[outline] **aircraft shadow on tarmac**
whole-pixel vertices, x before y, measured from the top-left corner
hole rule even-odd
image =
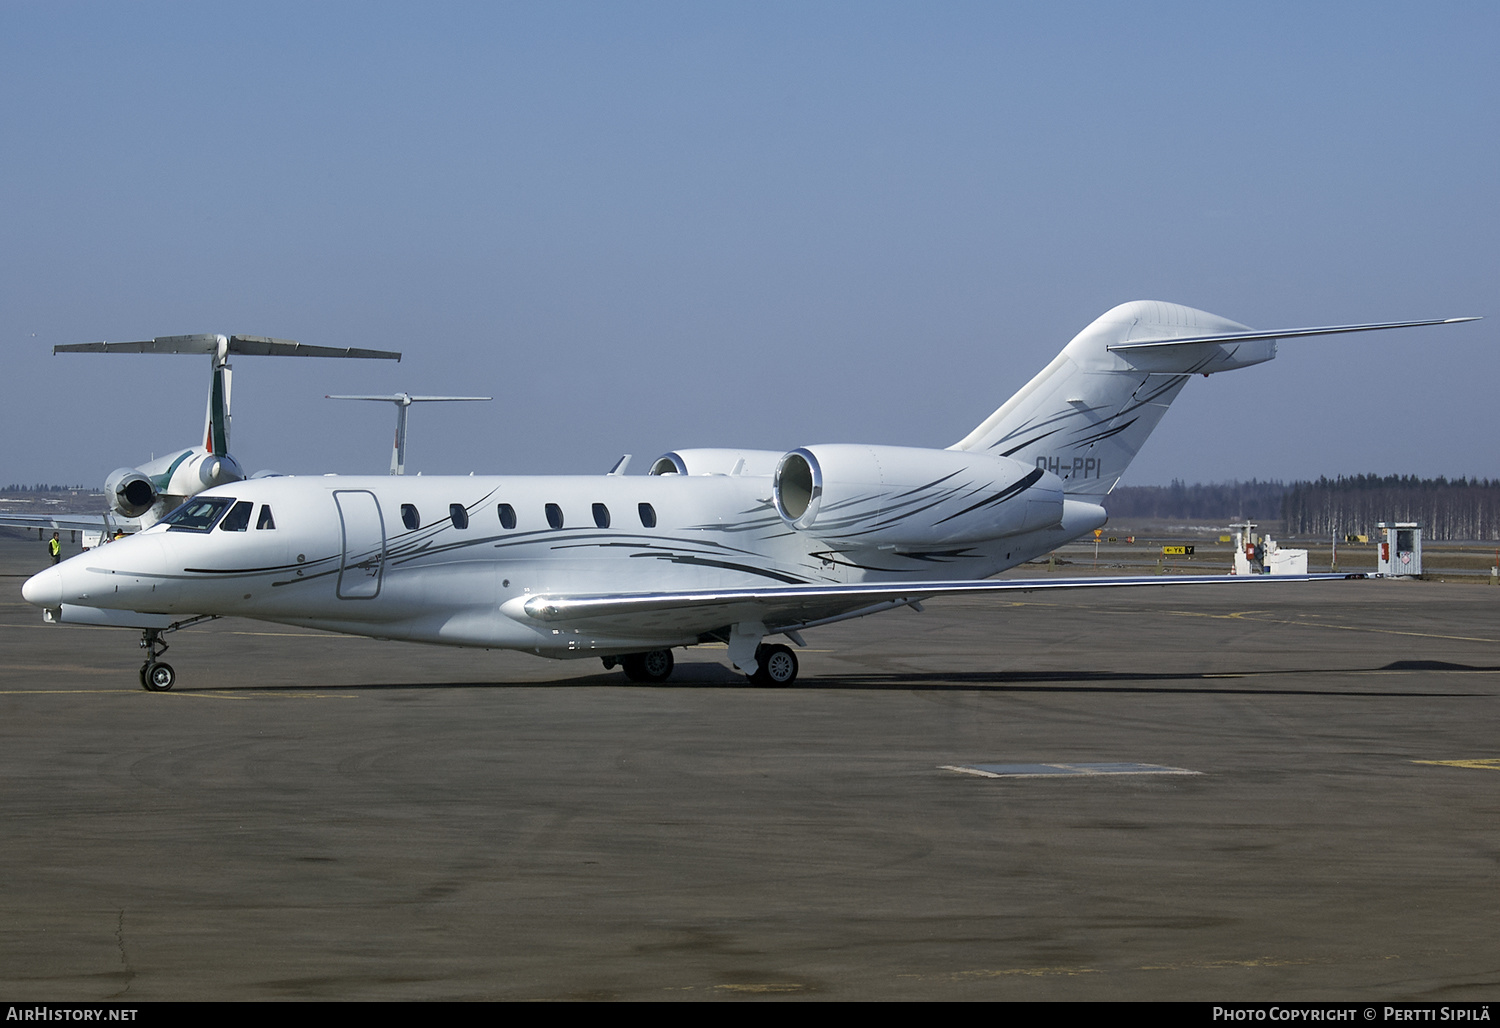
[[[1227,684],[1232,680],[1263,678],[1308,679],[1376,673],[1409,672],[1500,673],[1500,666],[1475,666],[1438,661],[1407,661],[1370,668],[1322,668],[1197,672],[1034,671],[966,672],[879,672],[804,676],[793,689],[892,691],[945,691],[1147,693],[1204,694],[1453,697],[1490,695],[1489,691],[1378,690],[1338,688],[1251,687]],[[331,690],[377,692],[402,690],[612,688],[689,689],[753,688],[740,673],[718,663],[678,664],[670,682],[645,684],[628,683],[617,671],[550,681],[363,683],[304,685],[267,685],[232,688],[233,692],[327,692]],[[220,691],[211,686],[198,688],[178,688],[177,692]]]

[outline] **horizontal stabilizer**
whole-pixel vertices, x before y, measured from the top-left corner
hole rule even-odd
[[[1441,319],[1302,328],[1268,331],[1257,330],[1173,338],[1135,340],[1107,344],[1107,350],[1114,352],[1181,346],[1205,343],[1221,343],[1341,334],[1346,333],[1469,322],[1483,319],[1476,317],[1460,317]]]
[[[248,335],[227,336],[226,353],[234,354],[401,360],[400,352],[369,349],[315,346],[301,344],[295,341]],[[220,336],[212,334],[158,337],[150,340],[118,342],[97,342],[54,346],[53,353],[144,353],[167,354],[215,354],[219,352]]]
[[[494,397],[468,396],[441,396],[411,395],[403,393],[382,395],[325,395],[329,399],[381,401],[405,405],[413,402],[436,401],[489,401]]]

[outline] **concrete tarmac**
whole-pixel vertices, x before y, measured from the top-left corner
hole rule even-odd
[[[680,651],[677,676],[664,687],[633,686],[598,665],[346,638],[242,621],[221,621],[169,637],[180,684],[168,695],[140,690],[135,632],[48,626],[19,596],[24,575],[44,565],[41,543],[6,537],[0,546],[0,997],[10,1000],[339,999],[681,999],[1470,1000],[1500,997],[1500,588],[1379,581],[1057,594],[945,601],[809,632],[796,688],[750,689],[712,649]],[[947,765],[1136,762],[1195,771],[1195,775],[980,778]]]

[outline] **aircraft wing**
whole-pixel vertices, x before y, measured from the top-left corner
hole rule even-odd
[[[503,609],[509,614],[560,627],[577,627],[603,633],[663,634],[710,633],[739,622],[762,622],[772,634],[857,617],[943,595],[1015,593],[1061,590],[1207,585],[1245,586],[1256,583],[1327,580],[1367,577],[1362,574],[1232,576],[1225,575],[1023,579],[950,582],[874,583],[847,585],[817,585],[693,592],[601,595],[541,594],[509,601]]]
[[[0,527],[35,529],[50,531],[95,531],[112,533],[117,529],[130,534],[140,530],[140,519],[105,516],[101,514],[16,514],[0,511]]]

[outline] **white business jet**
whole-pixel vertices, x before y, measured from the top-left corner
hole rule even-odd
[[[1273,359],[1277,339],[1450,323],[1468,318],[1260,331],[1181,305],[1139,300],[1114,308],[1077,335],[1054,361],[964,439],[944,450],[839,444],[803,446],[786,452],[686,448],[661,456],[644,476],[454,477],[285,477],[236,482],[204,491],[137,536],[51,567],[24,583],[24,595],[54,622],[121,625],[143,629],[141,683],[149,690],[171,689],[176,673],[160,658],[162,634],[209,617],[235,616],[385,639],[520,650],[552,658],[599,657],[636,681],[664,681],[672,672],[674,647],[726,642],[729,660],[758,684],[790,684],[799,670],[793,650],[765,639],[781,635],[800,645],[802,630],[947,594],[1064,588],[1255,582],[1265,578],[1142,578],[982,581],[1105,525],[1101,504],[1191,375],[1234,370]]]
[[[0,514],[0,526],[113,533],[117,530],[132,532],[147,528],[190,497],[210,488],[243,480],[247,477],[238,461],[230,453],[232,366],[228,363],[230,354],[400,360],[400,352],[353,348],[310,346],[289,340],[243,335],[200,334],[158,337],[150,340],[57,345],[53,353],[208,354],[212,368],[202,444],[176,450],[139,466],[119,468],[107,477],[104,487],[107,509],[99,515],[32,515]]]

